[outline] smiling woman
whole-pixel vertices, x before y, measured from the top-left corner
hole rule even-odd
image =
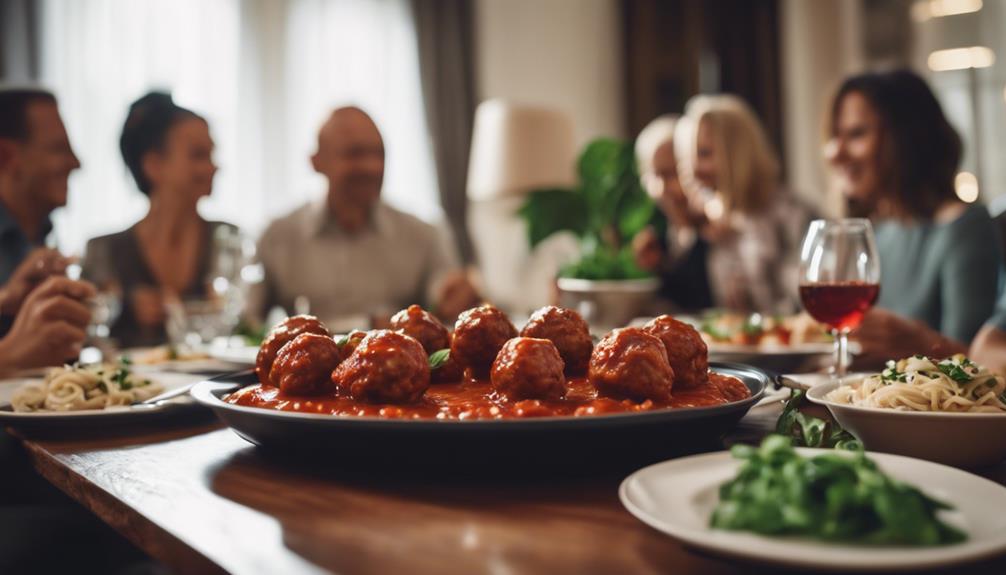
[[[876,222],[876,242],[881,265],[881,292],[876,306],[925,322],[930,327],[959,342],[969,342],[986,319],[992,315],[996,297],[1001,256],[997,232],[986,208],[979,204],[966,205],[955,197],[954,180],[962,155],[962,142],[924,80],[909,70],[851,76],[842,85],[834,98],[830,119],[829,160],[853,214],[872,217]],[[863,339],[873,339],[876,334],[866,333]]]

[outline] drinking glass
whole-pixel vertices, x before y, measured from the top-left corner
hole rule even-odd
[[[857,219],[816,220],[811,223],[803,243],[801,252],[799,293],[803,304],[808,313],[818,321],[828,325],[835,339],[834,360],[831,372],[835,377],[845,376],[848,366],[848,333],[860,325],[865,314],[877,300],[880,287],[880,267],[872,225],[867,219]]]

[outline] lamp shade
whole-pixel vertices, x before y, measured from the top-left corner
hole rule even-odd
[[[521,195],[532,189],[553,186],[572,186],[575,180],[576,144],[572,119],[561,110],[514,103],[496,99],[481,103],[476,112],[474,124],[467,185],[467,196],[473,200],[485,200],[507,196]]]

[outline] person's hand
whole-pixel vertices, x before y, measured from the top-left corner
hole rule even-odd
[[[888,360],[896,360],[917,354],[938,358],[943,358],[958,353],[967,353],[966,346],[944,336],[921,321],[910,319],[884,309],[874,308],[867,313],[859,327],[851,333],[850,339],[858,341],[863,351],[854,358],[853,366],[857,369],[881,369]]]
[[[149,327],[159,327],[165,324],[167,315],[165,304],[165,296],[160,289],[149,286],[141,286],[133,289],[129,295],[131,308],[138,325]]]
[[[451,274],[446,278],[441,286],[435,315],[446,321],[451,321],[464,311],[481,303],[481,297],[476,289],[469,279],[464,271],[458,271]]]
[[[632,249],[636,264],[641,268],[648,271],[654,271],[659,268],[664,256],[660,241],[652,226],[648,226],[636,234],[632,241]]]
[[[66,269],[71,260],[63,256],[55,250],[44,248],[38,248],[29,253],[13,272],[7,283],[0,287],[0,314],[11,316],[17,315],[22,303],[31,291],[48,277],[65,275]]]
[[[86,335],[86,329],[91,317],[91,313],[85,301],[96,294],[90,283],[71,280],[65,277],[54,276],[47,279],[26,297],[9,332],[0,342],[0,365],[7,369],[21,369],[59,365],[78,356]]]

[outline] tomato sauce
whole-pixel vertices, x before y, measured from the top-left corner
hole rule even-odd
[[[665,402],[644,401],[640,403],[630,400],[599,396],[597,390],[584,378],[569,379],[566,397],[560,400],[535,400],[506,401],[497,395],[488,381],[433,384],[417,403],[402,405],[363,403],[345,395],[311,396],[291,396],[283,394],[277,387],[256,385],[239,390],[227,396],[224,400],[235,405],[308,413],[347,416],[362,416],[402,419],[480,420],[556,416],[585,416],[617,413],[650,411],[659,409],[710,406],[741,400],[750,396],[750,391],[739,378],[711,372],[708,385],[693,389],[674,390],[671,399]]]

